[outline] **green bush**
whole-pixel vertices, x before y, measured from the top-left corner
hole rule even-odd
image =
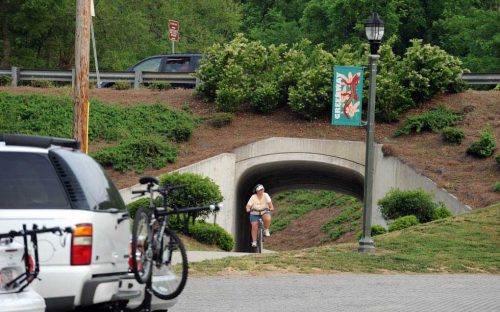
[[[143,208],[143,210],[149,212],[149,198],[140,198],[128,204],[127,205],[127,210],[131,219],[134,219],[137,211],[139,208]]]
[[[396,219],[389,225],[389,232],[401,230],[418,224],[420,223],[415,215],[406,215],[408,216],[403,216]]]
[[[428,131],[437,132],[444,128],[453,126],[457,124],[462,118],[462,116],[451,111],[443,106],[439,106],[432,110],[426,112],[420,115],[411,116],[407,118],[405,125],[394,133],[395,136],[408,135],[412,133],[419,133],[422,131]]]
[[[411,98],[418,104],[431,99],[435,95],[446,91],[451,92],[458,92],[464,89],[465,85],[460,76],[463,74],[462,63],[457,57],[452,56],[440,48],[429,44],[423,44],[421,39],[415,39],[411,41],[413,45],[407,49],[404,57],[401,63],[402,83],[404,87],[408,89]]]
[[[202,243],[216,245],[222,249],[226,251],[231,251],[234,247],[234,240],[232,236],[220,226],[216,224],[211,224],[197,221],[194,225],[190,226],[189,235],[196,239],[198,241]]]
[[[54,85],[52,81],[46,80],[33,80],[29,82],[29,85],[36,88],[47,88],[54,87]]]
[[[10,86],[12,83],[12,77],[10,76],[0,75],[0,86]]]
[[[217,128],[221,128],[228,125],[232,122],[233,118],[234,115],[230,113],[220,112],[219,113],[215,113],[212,117],[210,123],[213,127]]]
[[[172,88],[171,84],[167,82],[166,82],[155,81],[148,84],[147,88],[154,91],[163,91],[168,90]]]
[[[116,90],[126,90],[131,89],[131,83],[129,81],[119,80],[113,84],[112,88]]]
[[[482,158],[486,158],[492,156],[495,150],[496,146],[496,140],[494,135],[492,131],[488,128],[480,132],[480,140],[472,143],[470,147],[467,150],[467,154],[477,157]]]
[[[444,141],[450,143],[461,144],[462,140],[465,138],[464,131],[460,129],[453,127],[444,127],[442,131],[442,136]]]
[[[103,166],[111,167],[115,170],[122,172],[132,170],[138,173],[142,172],[147,168],[151,168],[158,169],[164,167],[169,163],[175,162],[178,152],[178,147],[164,141],[161,137],[153,136],[147,137],[126,139],[122,141],[116,146],[92,153],[92,156]]]
[[[387,231],[384,226],[378,225],[372,225],[371,230],[371,236],[375,236],[387,233]]]
[[[371,237],[384,234],[388,232],[383,226],[379,225],[372,225],[371,230],[371,234],[369,235],[373,236]],[[357,233],[356,238],[359,241],[362,237],[363,233],[362,231]]]
[[[168,196],[168,204],[179,208],[192,207],[199,207],[222,202],[223,198],[218,185],[209,178],[193,173],[180,173],[176,172],[167,174],[159,176],[161,185],[171,184],[175,185],[182,184],[186,186],[173,192]],[[209,211],[198,214],[203,218],[209,215]],[[198,217],[193,215],[193,218]]]
[[[400,217],[410,215],[415,215],[421,223],[424,223],[432,220],[434,211],[437,207],[437,204],[432,201],[431,194],[421,189],[402,191],[397,188],[388,192],[385,197],[378,201],[382,215],[386,220],[399,218]]]
[[[453,216],[452,212],[443,205],[445,204],[439,203],[441,204],[437,207],[435,209],[433,213],[432,220],[437,220]]]
[[[500,193],[500,182],[495,182],[495,183],[492,189],[493,189],[494,192],[499,193]]]

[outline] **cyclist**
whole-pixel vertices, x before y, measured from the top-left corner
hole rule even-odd
[[[246,206],[246,210],[250,215],[251,229],[252,243],[252,247],[257,247],[257,238],[258,224],[259,218],[262,213],[262,218],[264,226],[264,236],[270,236],[269,230],[271,223],[271,213],[274,209],[270,196],[266,193],[263,184],[257,184],[254,189],[254,194],[250,198]],[[270,211],[262,212],[268,209]]]

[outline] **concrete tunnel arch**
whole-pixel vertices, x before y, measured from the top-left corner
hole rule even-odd
[[[363,175],[355,170],[329,163],[311,161],[291,160],[279,161],[252,166],[243,172],[236,184],[236,208],[237,206],[236,218],[235,249],[238,251],[250,251],[250,226],[247,215],[244,208],[249,198],[252,194],[253,188],[256,184],[260,183],[264,185],[267,191],[271,196],[283,191],[297,189],[317,189],[330,190],[353,196],[363,201],[364,185]]]

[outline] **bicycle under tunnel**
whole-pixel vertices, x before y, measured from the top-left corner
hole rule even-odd
[[[287,191],[301,189],[328,190],[343,194],[350,195],[362,201],[363,195],[363,176],[356,171],[342,167],[330,164],[309,162],[307,161],[283,161],[255,166],[246,170],[237,183],[235,223],[236,227],[235,243],[235,250],[242,252],[252,252],[251,244],[250,223],[245,207],[251,195],[256,184],[263,184],[267,192],[272,198],[282,192]]]

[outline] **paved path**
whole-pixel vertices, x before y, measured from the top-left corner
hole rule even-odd
[[[277,311],[281,312],[306,311],[340,311],[367,312],[404,311],[457,312],[461,311],[482,312],[500,312],[500,275],[367,275],[339,274],[337,275],[320,275],[256,277],[230,277],[190,278],[184,291],[177,303],[169,312],[201,311],[208,312],[234,312]]]

